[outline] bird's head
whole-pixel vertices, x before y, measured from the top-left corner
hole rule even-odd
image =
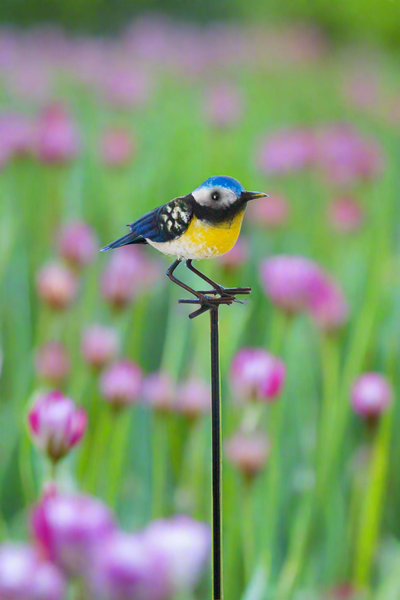
[[[249,200],[268,196],[267,194],[259,192],[254,192],[246,191],[239,181],[229,176],[214,176],[209,178],[193,191],[191,195],[196,203],[196,204],[207,209],[224,211],[233,207],[243,208]]]

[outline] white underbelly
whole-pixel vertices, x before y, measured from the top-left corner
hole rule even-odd
[[[173,256],[178,258],[187,260],[188,259],[208,259],[222,254],[217,246],[210,245],[205,242],[200,244],[183,236],[180,238],[167,242],[155,242],[148,239],[146,241],[162,253],[169,256]]]

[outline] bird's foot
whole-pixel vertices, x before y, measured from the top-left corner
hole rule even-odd
[[[226,288],[217,284],[214,289],[210,290],[202,291],[199,293],[206,295],[210,295],[214,296],[219,295],[221,299],[225,298],[226,299],[232,299],[232,302],[238,302],[236,303],[246,304],[246,302],[237,298],[236,299],[236,295],[247,295],[251,293],[251,288],[249,287]]]
[[[180,299],[178,303],[185,304],[200,304],[200,308],[189,315],[189,318],[192,319],[209,310],[216,308],[221,304],[230,305],[234,302],[245,304],[243,301],[236,298],[236,294],[248,294],[251,292],[251,288],[224,288],[219,285],[216,289],[197,292],[196,298]]]

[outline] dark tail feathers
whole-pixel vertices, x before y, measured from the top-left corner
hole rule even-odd
[[[100,251],[103,252],[123,246],[131,244],[147,244],[146,240],[142,237],[137,237],[134,233],[130,232],[114,241],[108,245],[100,249]]]

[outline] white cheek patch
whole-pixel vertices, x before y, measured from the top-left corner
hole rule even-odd
[[[235,193],[231,190],[224,188],[201,188],[192,192],[193,197],[197,203],[203,206],[211,207],[215,209],[223,209],[228,207],[236,201],[236,197]],[[220,199],[217,201],[212,200],[211,195],[213,191],[217,191],[220,195]]]

